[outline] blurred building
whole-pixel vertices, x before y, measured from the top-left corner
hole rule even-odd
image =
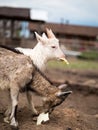
[[[20,8],[4,7],[0,7],[0,35],[1,41],[0,39],[0,44],[5,44],[15,46],[17,46],[32,47],[35,40],[35,36],[34,31],[35,31],[41,34],[44,32],[46,27],[51,28],[55,34],[57,38],[59,38],[61,44],[65,46],[69,49],[74,50],[79,50],[83,51],[89,49],[98,49],[98,27],[80,26],[74,25],[70,25],[68,21],[66,24],[62,23],[60,24],[52,23],[48,23],[48,15],[46,11],[41,10],[37,10],[26,8]],[[26,38],[25,39],[25,40],[22,39]],[[33,43],[32,41],[33,39]]]
[[[55,34],[58,39],[59,37],[60,43],[62,43],[64,46],[65,44],[68,49],[80,50],[82,51],[86,49],[95,49],[97,48],[98,50],[98,27],[81,26],[76,25],[64,24],[48,23],[46,23],[40,26],[40,28],[41,32],[39,33],[41,33],[45,32],[45,28],[47,27],[52,29]],[[34,23],[30,23],[29,26],[30,30],[30,34],[32,34],[35,32],[33,31],[38,31],[39,25],[40,24]]]
[[[36,22],[43,23],[47,20],[48,16],[47,18],[47,12],[40,10],[42,11],[38,10],[34,10],[26,8],[20,8],[4,7],[0,7],[0,36],[3,37],[3,36],[6,37],[15,37],[24,36],[25,38],[25,32],[27,35],[26,34],[26,38],[29,33],[29,29],[28,26],[30,21]],[[21,30],[22,32],[22,33],[20,32]]]
[[[4,44],[10,46],[25,46],[25,42],[24,38],[29,39],[29,40],[29,41],[27,41],[26,47],[30,45],[29,44],[30,40],[29,37],[30,38],[29,22],[38,23],[40,24],[38,25],[45,23],[48,17],[47,16],[47,12],[45,11],[39,10],[35,10],[27,8],[22,8],[6,7],[0,7],[0,37],[1,41],[0,39],[0,44]]]

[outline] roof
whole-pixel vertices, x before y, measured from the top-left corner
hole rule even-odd
[[[83,35],[86,36],[84,35],[89,36],[97,36],[98,34],[98,27],[94,27],[84,26],[73,25],[69,25],[65,24],[66,25],[62,24],[47,24],[49,25],[45,25],[53,29],[54,32],[58,32],[70,34],[79,35]]]
[[[22,8],[8,7],[0,7],[0,19],[4,18],[8,19],[21,20],[33,21],[38,22],[45,22],[41,20],[35,20],[31,19],[30,14],[30,8]]]
[[[46,26],[47,28],[51,28],[54,33],[59,33],[63,34],[76,35],[83,36],[94,37],[98,36],[98,27],[83,26],[74,25],[66,24],[60,24],[50,23],[46,23],[41,26],[42,31],[45,31]],[[30,29],[33,30],[35,30],[39,28],[37,26],[39,25],[32,23],[30,25]]]
[[[6,7],[0,7],[0,18],[6,18],[17,19],[21,19],[19,20],[24,19],[30,19],[30,12],[28,8],[20,8]]]

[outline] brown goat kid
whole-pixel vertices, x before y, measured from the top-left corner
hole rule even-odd
[[[11,125],[15,127],[19,126],[18,125],[18,123],[15,118],[15,111],[17,111],[18,99],[19,95],[19,91],[25,87],[31,80],[32,78],[32,74],[34,70],[33,71],[34,67],[33,68],[32,63],[29,57],[25,56],[21,54],[17,54],[13,52],[3,48],[0,48],[0,89],[3,90],[9,90],[10,94],[11,102],[11,109],[9,110],[9,114],[10,114],[8,118],[10,122],[10,126]]]
[[[58,88],[50,83],[45,77],[32,63],[32,62],[29,57],[25,56],[22,54],[17,54],[9,50],[2,48],[0,48],[0,89],[2,90],[6,90],[6,89],[10,90],[11,104],[10,115],[5,119],[8,119],[10,123],[11,126],[18,127],[18,123],[16,120],[16,113],[18,104],[18,100],[19,92],[24,89],[25,90],[31,91],[35,92],[39,94],[43,97],[44,101],[43,108],[43,112],[51,112],[51,111],[55,106],[59,105],[65,100],[66,96],[70,94],[71,92],[72,91],[67,91],[67,92],[63,90],[58,87]],[[30,98],[27,95],[28,99]],[[31,102],[29,101],[29,103],[33,103]]]

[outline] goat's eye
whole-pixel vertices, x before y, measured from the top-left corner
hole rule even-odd
[[[56,48],[56,46],[51,46],[51,48]]]

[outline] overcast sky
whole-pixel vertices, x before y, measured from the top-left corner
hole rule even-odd
[[[38,9],[44,10],[48,12],[48,22],[54,22],[58,23],[62,22],[65,23],[69,21],[70,24],[89,25],[87,26],[97,26],[98,28],[98,0],[0,0],[0,6],[5,6],[20,7],[24,7]]]

